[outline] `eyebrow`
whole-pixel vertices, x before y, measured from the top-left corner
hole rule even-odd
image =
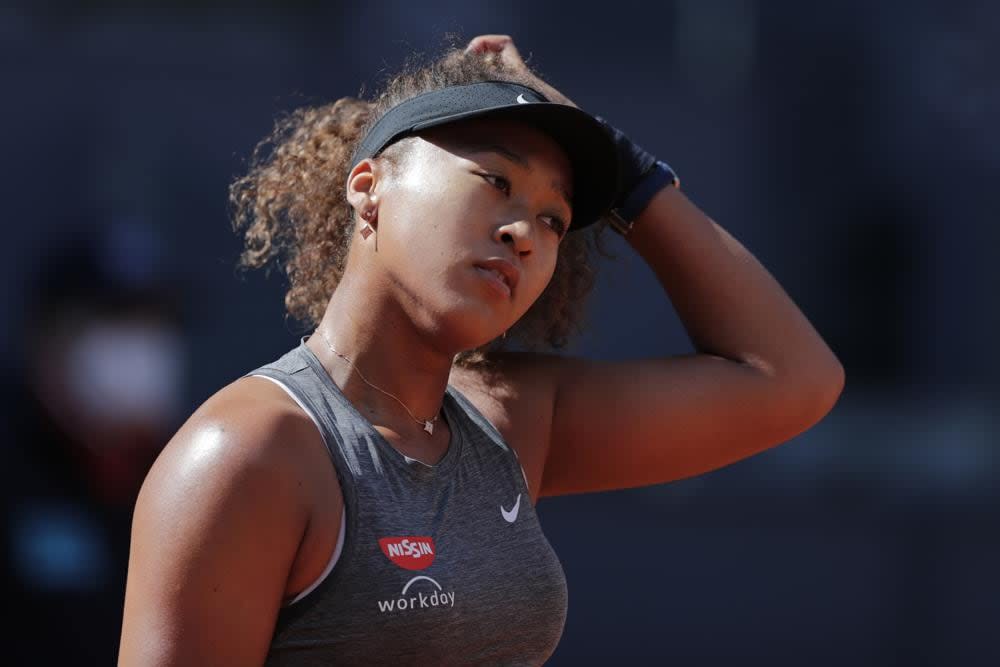
[[[505,147],[498,144],[473,144],[468,147],[475,152],[494,152],[523,167],[529,171],[533,171],[530,162],[521,155]],[[571,211],[573,210],[572,203],[572,199],[566,189],[558,181],[554,181],[549,185],[560,194]]]

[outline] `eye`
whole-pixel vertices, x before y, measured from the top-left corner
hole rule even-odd
[[[568,226],[564,220],[558,216],[542,215],[539,219],[553,230],[561,240],[564,237]]]
[[[560,240],[563,238],[568,230],[568,225],[564,219],[556,215],[543,215],[538,218],[555,233]],[[512,186],[510,181],[504,177],[499,175],[484,172],[477,174],[480,176],[493,187],[502,192],[508,197],[510,195]]]
[[[481,174],[481,176],[494,187],[508,195],[510,194],[511,185],[509,180],[502,176],[486,173]]]

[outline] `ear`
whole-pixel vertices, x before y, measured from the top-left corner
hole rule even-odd
[[[378,178],[378,165],[374,160],[367,158],[355,165],[349,174],[346,187],[347,200],[351,205],[358,217],[363,217],[364,213],[374,205],[374,193]]]

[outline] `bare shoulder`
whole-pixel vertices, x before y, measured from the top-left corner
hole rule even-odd
[[[548,450],[558,377],[567,362],[560,356],[528,352],[509,352],[498,356],[488,367],[478,368],[454,367],[449,382],[462,392],[497,428],[517,454],[527,477],[532,500],[537,500]]]
[[[316,437],[315,430],[309,419],[279,387],[261,378],[243,378],[222,389],[200,406],[168,443],[152,468],[143,487],[139,503],[151,504],[160,494],[187,493],[209,486],[216,495],[230,488],[236,491],[249,482],[276,486],[275,490],[299,477],[303,468],[296,444]]]
[[[309,453],[319,435],[309,419],[279,387],[261,378],[243,378],[221,390],[201,405],[168,443],[148,474],[135,507],[121,648],[123,664],[183,664],[195,656],[211,656],[229,664],[262,662],[298,551],[308,526],[312,501],[309,490],[315,487]]]

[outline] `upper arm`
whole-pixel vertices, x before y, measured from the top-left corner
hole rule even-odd
[[[751,455],[782,442],[807,429],[828,412],[839,395],[843,379],[836,372],[782,376],[762,367],[704,354],[691,356],[606,363],[567,358],[548,364],[548,372],[555,375],[554,407],[541,491],[542,496],[626,488],[661,483],[710,471]]]
[[[295,439],[296,423],[251,403],[211,399],[173,438],[152,468],[138,497],[134,517],[119,664],[164,665],[214,664],[237,665],[262,664],[267,651],[289,571],[308,520],[295,465],[283,452],[280,442]]]

